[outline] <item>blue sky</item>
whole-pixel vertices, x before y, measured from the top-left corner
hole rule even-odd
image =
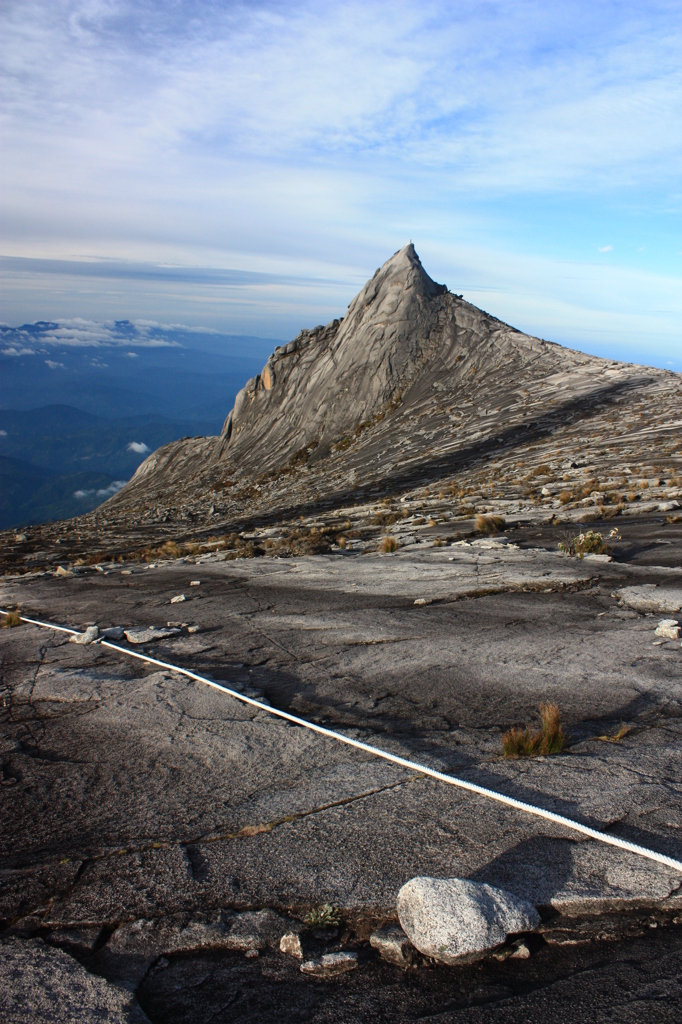
[[[174,0],[5,0],[0,11],[1,132],[0,267],[3,282],[0,319],[12,325],[42,319],[143,320],[283,339],[341,313],[360,286],[389,255],[412,238],[430,275],[522,330],[593,352],[682,369],[682,4],[676,2],[413,2],[241,3]]]

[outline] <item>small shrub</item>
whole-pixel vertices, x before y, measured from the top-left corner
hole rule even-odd
[[[559,542],[559,549],[567,554],[580,557],[586,554],[610,554],[611,548],[605,543],[601,533],[589,530],[585,533],[581,533],[567,541]]]
[[[18,611],[13,610],[5,615],[0,623],[0,628],[10,628],[21,625],[22,620]]]
[[[487,534],[492,534],[502,532],[505,527],[505,521],[504,517],[496,515],[489,515],[487,516],[478,514],[475,520],[475,526],[478,531]]]
[[[383,538],[379,546],[379,550],[384,553],[393,553],[399,548],[399,544],[396,538],[391,536],[388,536]]]
[[[323,905],[310,911],[305,918],[305,923],[312,927],[325,928],[337,927],[340,923],[340,916],[338,911],[328,903]]]
[[[540,707],[541,725],[539,730],[533,730],[527,726],[523,729],[513,728],[504,734],[502,738],[502,744],[505,757],[515,757],[546,755],[559,753],[566,747],[567,739],[562,727],[559,709],[551,703],[543,703]]]
[[[532,471],[532,475],[537,477],[538,476],[550,475],[551,471],[549,466],[546,464],[541,464]]]
[[[559,499],[563,505],[568,503],[573,499],[573,495],[570,491],[564,490],[559,495]]]

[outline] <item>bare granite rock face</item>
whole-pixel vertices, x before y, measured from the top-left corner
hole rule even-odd
[[[24,943],[14,938],[0,942],[0,1017],[11,1024],[82,1024],[148,1024],[148,1020],[131,993],[88,972],[73,958],[60,950],[51,948],[39,940]]]
[[[346,317],[301,333],[292,342],[276,349],[261,372],[240,390],[219,438],[188,438],[158,449],[140,466],[130,483],[107,502],[106,516],[116,518],[160,501],[167,509],[166,516],[191,515],[216,516],[216,500],[222,493],[229,506],[260,498],[281,502],[281,474],[308,494],[337,492],[373,483],[379,477],[392,482],[390,490],[414,484],[430,474],[433,454],[446,463],[469,457],[470,445],[493,443],[493,449],[515,435],[535,432],[545,437],[600,409],[640,403],[643,391],[655,389],[657,413],[665,415],[664,398],[680,394],[679,375],[591,357],[520,333],[430,279],[411,243],[387,260],[349,305]],[[563,489],[551,479],[540,479],[536,500],[557,503]],[[562,502],[607,499],[593,480],[588,491],[567,491]]]
[[[531,904],[503,890],[488,885],[457,878],[442,879],[418,877],[410,880],[399,890],[397,906],[401,926],[415,947],[422,953],[447,964],[456,964],[473,960],[506,941],[508,935],[532,930],[540,924],[540,915]]]

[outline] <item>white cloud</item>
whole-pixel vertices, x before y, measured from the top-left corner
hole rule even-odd
[[[65,370],[65,365],[61,362],[50,360],[44,360],[45,364],[51,369],[64,368]]]
[[[145,321],[126,320],[102,322],[80,318],[72,318],[12,327],[0,325],[0,341],[11,342],[10,346],[2,350],[4,355],[14,356],[35,354],[35,350],[27,345],[56,346],[64,348],[95,348],[113,346],[135,346],[141,348],[156,348],[179,347],[179,342],[170,335],[175,331],[196,333],[193,328],[182,325],[170,325]],[[137,353],[128,351],[127,355],[136,359]]]
[[[127,445],[127,450],[135,452],[139,454],[143,454],[147,453],[151,450],[145,443],[141,442],[132,442]]]
[[[97,489],[80,489],[74,492],[74,497],[78,499],[84,499],[95,495],[100,498],[107,498],[118,492],[124,486],[127,481],[115,480],[107,488]]]
[[[130,352],[130,351],[126,353],[127,356],[134,359],[137,358],[138,358],[138,354],[134,352]]]
[[[6,437],[8,432],[3,429],[0,429],[0,436],[2,437]]]
[[[127,481],[115,480],[106,488],[97,490],[97,497],[110,497],[124,487]]]
[[[338,274],[344,282],[332,295],[315,288],[273,286],[254,297],[230,285],[186,289],[125,282],[81,282],[69,291],[52,276],[44,282],[39,305],[30,289],[11,304],[26,319],[80,313],[98,319],[129,315],[210,323],[222,330],[287,334],[337,314],[376,266],[412,235],[427,267],[430,251],[449,249],[445,263],[461,262],[466,250],[486,242],[491,260],[512,274],[517,256],[547,256],[542,280],[522,282],[538,304],[548,300],[551,273],[575,262],[575,225],[636,210],[630,248],[641,238],[641,213],[659,215],[663,235],[679,211],[682,170],[682,135],[669,129],[682,120],[682,9],[678,1],[588,0],[445,3],[434,0],[329,0],[327,4],[198,0],[59,0],[10,0],[1,6],[3,129],[2,251],[18,256],[145,261],[158,264]],[[523,212],[549,196],[571,207],[546,252],[546,237]],[[554,304],[552,319],[568,334],[589,306],[577,292],[574,303]],[[110,344],[74,326],[54,344]],[[611,300],[600,294],[587,331],[598,337]],[[676,263],[652,258],[662,285],[680,272]],[[625,235],[600,222],[597,237],[617,237],[620,260],[625,258]],[[650,252],[671,252],[646,225]],[[588,259],[580,269],[588,291],[592,269]],[[535,323],[535,331],[549,335],[548,321]],[[535,314],[532,302],[521,310],[526,321]],[[658,308],[648,292],[642,308]]]
[[[609,244],[609,245],[598,247],[598,251],[601,253],[607,253],[613,251],[613,245]]]

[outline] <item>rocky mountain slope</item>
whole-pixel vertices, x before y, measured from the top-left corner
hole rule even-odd
[[[90,555],[124,545],[129,552],[163,542],[245,534],[257,527],[337,530],[383,526],[423,509],[436,522],[492,512],[508,517],[550,515],[559,521],[667,508],[675,513],[682,470],[682,377],[675,373],[592,357],[521,333],[432,281],[410,243],[387,260],[350,304],[346,317],[301,333],[289,344],[276,348],[263,369],[238,394],[219,437],[186,438],[158,449],[141,465],[128,485],[91,515],[78,519],[79,540]],[[62,528],[44,527],[38,544],[50,543]]]

